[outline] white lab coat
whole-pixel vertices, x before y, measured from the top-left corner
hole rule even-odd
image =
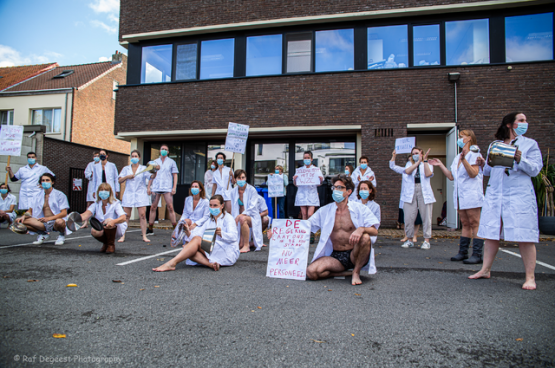
[[[247,187],[243,195],[242,201],[244,205],[244,210],[242,214],[251,217],[253,240],[257,251],[259,251],[263,245],[262,225],[260,216],[258,199],[260,196],[252,185],[246,183]],[[237,186],[228,192],[229,194],[232,206],[231,214],[235,220],[240,214],[240,206],[238,202],[239,198],[238,186]],[[240,222],[237,226],[237,230],[240,234]]]
[[[422,162],[410,175],[406,174],[405,169],[413,165],[409,160],[406,164],[404,169],[393,162],[389,160],[391,169],[396,172],[403,175],[402,191],[401,196],[401,201],[411,203],[414,195],[415,181],[414,177],[417,169],[420,170],[421,187],[425,204],[435,203],[436,201],[430,182],[431,177],[433,177],[433,165],[428,165],[432,174],[430,177],[426,177],[425,172],[424,165]]]
[[[239,247],[239,234],[233,216],[226,212],[224,216],[219,216],[216,222],[212,216],[210,216],[208,221],[205,222],[203,226],[194,229],[191,234],[191,238],[198,236],[202,237],[206,229],[221,228],[222,236],[217,235],[213,250],[211,254],[206,254],[211,263],[216,262],[222,266],[231,266],[235,264],[238,259],[240,254]],[[192,265],[196,265],[197,263],[187,259],[185,264]]]
[[[210,215],[209,210],[209,201],[205,198],[201,198],[197,204],[197,205],[193,210],[193,196],[189,196],[185,198],[183,213],[179,221],[181,223],[185,222],[186,218],[190,220],[198,226],[196,227],[200,227],[208,220]],[[184,236],[184,243],[189,242],[193,237]]]
[[[324,256],[330,256],[333,251],[333,245],[330,237],[334,227],[337,207],[337,203],[333,202],[321,208],[315,212],[313,216],[309,218],[311,225],[311,232],[315,233],[319,230],[321,230],[320,240],[316,249],[311,263]],[[369,208],[360,203],[349,201],[348,206],[352,222],[356,228],[363,227],[374,227],[378,230],[380,223],[376,217]],[[369,274],[374,274],[377,272],[374,259],[374,249],[372,248],[368,264],[361,269]],[[371,237],[373,244],[376,237]]]
[[[95,198],[93,197],[93,193],[95,193],[95,189],[93,181],[94,176],[93,175],[94,166],[100,164],[93,161],[86,166],[85,173],[84,172],[85,177],[88,181],[87,188],[87,193],[86,200],[87,202],[91,202],[95,201]]]
[[[49,201],[48,201],[50,209],[54,215],[58,215],[61,211],[65,209],[69,209],[69,204],[66,195],[62,192],[53,188],[49,196]],[[43,208],[44,206],[45,192],[42,188],[41,192],[36,195],[33,198],[31,205],[32,213],[32,217],[38,219],[44,217]],[[68,235],[72,233],[67,227],[65,234]],[[62,219],[67,220],[67,215]]]
[[[45,193],[39,183],[40,177],[45,173],[49,173],[53,175],[55,174],[45,166],[36,163],[32,168],[28,165],[20,168],[14,175],[18,180],[21,180],[21,184],[19,194],[19,209],[29,209],[32,205],[32,201],[35,196],[40,193]]]
[[[215,195],[222,195],[225,201],[231,200],[229,192],[231,192],[232,188],[230,181],[230,177],[233,177],[233,173],[230,167],[224,166],[221,173],[218,167],[213,173],[213,185],[216,185]]]
[[[155,177],[151,185],[151,192],[156,193],[171,193],[173,189],[173,174],[177,174],[179,172],[176,164],[174,160],[166,156],[163,163],[160,157],[153,161],[161,167],[157,172]]]
[[[150,198],[147,193],[147,183],[152,175],[150,172],[144,172],[131,179],[127,179],[125,183],[125,189],[122,200],[122,207],[136,208],[150,206]],[[134,174],[131,165],[128,165],[123,168],[119,175],[119,178]],[[143,165],[139,165],[136,171],[137,174],[147,168]]]
[[[478,236],[485,239],[497,240],[502,239],[513,242],[539,242],[539,236],[537,208],[536,198],[531,178],[537,176],[543,167],[542,156],[536,141],[522,136],[518,136],[515,144],[522,153],[520,164],[515,162],[513,168],[509,170],[509,176],[505,172],[505,167],[491,167],[486,164],[483,175],[490,176],[482,208]]]
[[[118,180],[118,171],[115,164],[111,163],[112,162],[107,162],[105,166],[106,181],[112,188],[114,196],[118,192],[120,192],[120,186]],[[101,162],[98,164],[93,166],[93,172],[94,192],[96,193],[101,183],[102,185],[102,164]],[[94,200],[99,199],[95,198]]]
[[[357,198],[354,202],[360,203],[364,205],[369,208],[381,224],[381,212],[380,205],[378,204],[374,201],[372,200],[371,202],[370,200],[365,204],[362,203],[362,200]]]
[[[297,191],[295,199],[295,206],[320,206],[320,203],[317,189],[318,185],[309,186],[303,185],[297,187]],[[320,170],[317,177],[324,177]],[[315,167],[313,164],[309,167]]]
[[[377,187],[377,184],[374,172],[368,166],[364,174],[362,174],[360,167],[357,167],[353,172],[351,175],[351,178],[355,186],[355,188],[349,198],[351,200],[357,200],[358,186],[360,182],[361,181],[368,181],[371,177],[375,178],[371,181],[374,187]],[[359,175],[361,179],[362,180],[358,180]]]
[[[479,172],[477,176],[473,178],[470,177],[462,162],[459,167],[460,155],[457,155],[454,159],[450,169],[454,179],[454,187],[453,198],[455,210],[459,209],[463,210],[482,207],[484,197],[483,192],[483,173],[481,168],[479,168]],[[469,151],[465,157],[466,161],[471,165],[475,165],[477,158],[482,157],[481,153]]]
[[[106,211],[104,214],[102,207],[102,200],[93,203],[88,209],[93,215],[97,219],[102,223],[107,219],[117,220],[120,216],[125,215],[123,208],[119,200],[115,199],[114,203],[107,203],[106,207]],[[124,235],[126,230],[128,226],[127,221],[116,225],[117,230],[116,233],[116,237],[118,238]]]
[[[204,179],[204,184],[206,199],[210,200],[211,196],[212,196],[213,180],[213,171],[210,169],[205,172]]]
[[[264,197],[260,195],[258,195],[258,209],[259,213],[261,213],[268,210],[268,207],[266,201]],[[270,215],[269,213],[268,215]]]
[[[8,211],[12,205],[16,206],[17,204],[17,199],[14,194],[8,193],[7,192],[6,199],[2,198],[2,196],[0,193],[0,210],[4,211]],[[12,212],[8,213],[9,218],[10,216],[10,221],[12,222],[16,219],[17,215],[15,212],[16,207],[15,206]]]

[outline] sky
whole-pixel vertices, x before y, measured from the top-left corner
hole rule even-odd
[[[40,64],[52,62],[57,62],[61,66],[91,63],[110,60],[116,50],[123,53],[127,54],[127,50],[120,46],[118,40],[119,18],[119,0],[57,0],[53,1],[35,0],[0,0],[0,14],[2,21],[0,25],[0,67],[11,66]]]

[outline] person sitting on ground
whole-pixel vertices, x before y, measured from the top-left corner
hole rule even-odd
[[[220,195],[213,195],[210,200],[210,218],[202,226],[198,226],[192,231],[187,231],[186,235],[193,239],[185,245],[178,255],[171,260],[159,267],[153,269],[153,271],[160,272],[175,270],[177,264],[185,260],[187,264],[192,265],[200,264],[213,269],[218,272],[221,266],[233,266],[239,257],[239,238],[236,224],[232,215],[225,212],[225,205],[224,198]],[[202,237],[206,230],[216,228],[216,240],[212,252],[208,255],[201,247]]]
[[[268,207],[265,198],[260,195],[259,194],[258,203],[258,210],[260,215],[262,227],[262,232],[264,232],[268,227],[270,220]]]
[[[82,220],[86,221],[93,216],[103,224],[103,230],[96,230],[91,225],[91,234],[94,238],[103,243],[100,252],[111,253],[115,253],[115,241],[116,237],[121,237],[125,232],[128,225],[126,221],[126,214],[119,200],[114,197],[114,193],[109,183],[101,183],[98,188],[96,194],[96,200],[81,216]]]
[[[2,183],[0,186],[0,224],[7,222],[8,226],[12,224],[15,220],[17,216],[15,212],[15,207],[17,203],[17,199],[14,195],[10,193],[11,191],[7,183]]]
[[[176,246],[174,242],[182,231],[186,229],[190,231],[194,230],[198,226],[202,226],[209,218],[209,200],[205,198],[205,190],[202,182],[196,180],[191,183],[191,186],[189,192],[189,196],[186,197],[183,209],[183,213],[172,235],[172,247]],[[191,240],[189,236],[185,236],[182,243],[178,244],[181,245],[186,244]]]
[[[54,245],[63,245],[65,241],[65,235],[71,233],[66,228],[67,211],[69,207],[69,203],[65,194],[53,188],[55,182],[55,178],[52,174],[44,173],[39,180],[43,190],[33,197],[29,203],[30,206],[25,215],[17,219],[16,222],[24,224],[30,233],[38,233],[38,239],[32,244],[39,245],[49,239],[51,231],[56,231],[60,233]]]
[[[371,237],[378,235],[379,221],[369,208],[360,203],[353,202],[348,199],[354,189],[354,185],[350,177],[342,174],[332,178],[333,198],[335,202],[322,207],[309,219],[312,233],[321,230],[320,239],[311,264],[307,268],[308,279],[315,280],[338,276],[343,276],[349,274],[348,270],[352,268],[352,285],[358,285],[362,283],[360,276],[361,269],[375,274],[371,244]],[[267,236],[271,239],[272,233],[270,229]]]

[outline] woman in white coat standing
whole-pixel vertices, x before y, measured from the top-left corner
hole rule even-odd
[[[217,195],[221,195],[226,203],[226,210],[229,214],[231,211],[231,204],[229,196],[229,192],[233,184],[233,173],[230,167],[225,166],[226,155],[222,152],[218,152],[216,155],[216,162],[218,166],[216,170],[213,173],[213,179],[212,196]]]
[[[295,206],[300,206],[303,220],[306,220],[312,216],[315,210],[315,207],[320,207],[320,202],[317,189],[318,185],[297,185],[297,180],[298,176],[296,172],[293,178],[293,184],[298,187],[295,200]],[[316,168],[312,165],[313,155],[311,151],[305,151],[303,155],[303,163],[305,168]],[[320,184],[321,185],[324,179],[324,178],[320,170],[318,176],[319,176]]]
[[[94,190],[93,197],[95,201],[97,200],[96,193],[100,184],[107,183],[111,186],[116,198],[119,198],[120,186],[118,180],[118,171],[115,164],[108,162],[108,155],[106,150],[102,149],[99,151],[100,163],[93,166],[93,176]]]
[[[208,200],[210,199],[212,195],[213,181],[213,175],[217,168],[216,163],[216,161],[212,161],[211,160],[209,169],[205,172],[204,179],[204,184],[206,199]]]
[[[439,167],[448,179],[454,182],[453,202],[462,224],[462,233],[460,239],[459,251],[457,255],[451,258],[451,261],[462,261],[467,264],[475,264],[482,263],[482,252],[484,241],[477,236],[481,209],[484,197],[483,192],[483,173],[477,161],[483,156],[478,152],[469,151],[471,146],[477,145],[477,141],[473,130],[463,130],[459,132],[458,146],[462,149],[461,154],[455,157],[451,165],[450,170],[438,159],[429,160],[429,164]],[[468,259],[468,251],[470,243],[472,237],[474,237],[472,246],[473,252],[472,257]]]
[[[490,177],[486,190],[478,232],[478,236],[485,239],[485,243],[482,270],[468,277],[472,279],[489,278],[492,265],[499,248],[499,241],[501,237],[506,241],[518,243],[526,274],[522,288],[528,290],[536,289],[535,277],[536,251],[535,243],[539,242],[539,234],[536,198],[531,178],[537,176],[541,170],[543,165],[542,156],[536,141],[523,136],[527,132],[528,125],[525,114],[520,113],[512,113],[505,116],[495,136],[498,141],[517,146],[513,167],[510,169],[497,166],[492,168],[483,160],[479,160],[484,167],[484,175]]]
[[[93,193],[95,193],[95,189],[93,181],[94,175],[93,177],[94,166],[99,164],[100,160],[99,153],[95,151],[93,154],[93,161],[88,164],[85,170],[85,177],[88,181],[87,190],[86,203],[87,201],[87,209],[95,200]]]
[[[377,184],[374,173],[368,165],[369,161],[368,157],[362,155],[359,159],[359,166],[351,173],[351,177],[355,186],[355,189],[351,195],[349,200],[356,200],[358,191],[357,190],[359,183],[366,180],[372,182],[374,188],[377,187]]]
[[[418,212],[420,212],[423,222],[424,241],[421,246],[421,249],[430,250],[430,245],[429,241],[432,235],[431,229],[433,204],[436,202],[430,182],[430,179],[433,175],[433,167],[428,164],[428,156],[430,149],[423,156],[423,150],[419,147],[414,147],[411,151],[411,156],[409,161],[404,168],[395,165],[396,152],[394,149],[390,163],[390,168],[396,172],[403,175],[403,191],[401,199],[404,203],[405,231],[408,240],[401,246],[404,248],[414,247],[412,240],[414,233],[414,225]]]

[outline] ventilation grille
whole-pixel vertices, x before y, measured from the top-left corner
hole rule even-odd
[[[393,137],[393,128],[381,128],[379,129],[375,129],[375,137]]]

